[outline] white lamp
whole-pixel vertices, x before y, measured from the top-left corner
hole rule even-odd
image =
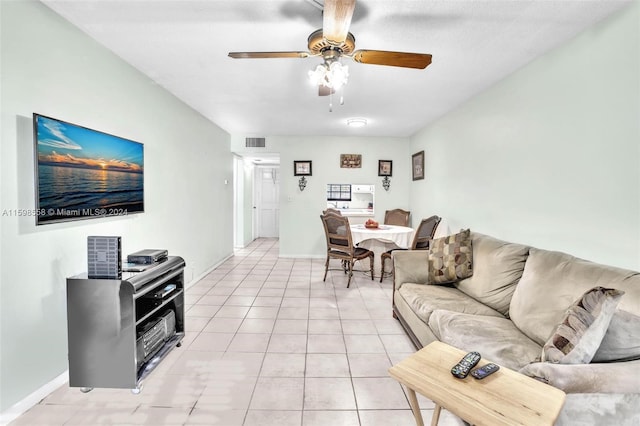
[[[358,128],[363,127],[367,125],[367,120],[364,118],[350,118],[348,119],[347,120],[347,125],[351,127]]]

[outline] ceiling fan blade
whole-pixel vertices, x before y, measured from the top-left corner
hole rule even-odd
[[[351,22],[355,6],[355,0],[324,0],[323,23],[323,36],[330,44],[339,46],[346,40]]]
[[[361,63],[411,68],[422,69],[426,68],[431,62],[432,58],[431,54],[410,53],[402,52],[374,50],[356,50],[351,56],[354,61]]]
[[[312,55],[308,52],[304,51],[282,51],[278,52],[230,52],[228,55],[229,57],[238,59],[251,58],[306,58]]]
[[[323,85],[319,85],[321,86],[318,86],[318,96],[328,96],[332,94],[335,94],[335,89],[327,87]]]

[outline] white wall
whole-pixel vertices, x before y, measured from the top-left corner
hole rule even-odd
[[[254,203],[254,180],[255,166],[249,161],[244,160],[244,186],[245,190],[244,195],[244,204],[245,208],[244,213],[244,246],[248,245],[253,240],[254,232],[254,221],[255,209],[253,209]]]
[[[465,227],[509,240],[562,251],[595,261],[640,270],[640,92],[639,41],[640,5],[635,1],[629,8],[582,34],[567,44],[541,57],[456,110],[424,129],[412,138],[412,151],[424,149],[426,153],[426,180],[411,184],[411,210],[420,215],[438,214],[446,218],[452,231]]]
[[[411,181],[411,155],[408,138],[370,137],[338,137],[332,136],[302,137],[285,137],[267,136],[265,152],[280,153],[281,186],[280,191],[280,255],[290,257],[296,256],[321,257],[327,253],[323,228],[319,216],[326,207],[326,183],[375,184],[375,218],[382,222],[385,210],[395,208],[409,209],[409,185]],[[311,160],[313,176],[307,177],[308,184],[304,191],[300,191],[298,187],[299,177],[293,176],[293,164],[294,160]],[[382,177],[378,177],[378,160],[393,160],[393,173],[390,190],[386,192],[382,186]],[[358,169],[340,169],[340,154],[362,154],[362,167]],[[244,138],[233,135],[231,145],[232,151],[239,153],[250,153],[259,151],[244,147]]]
[[[34,166],[31,115],[36,112],[145,143],[145,213],[132,216],[36,226],[32,217],[0,216],[1,243],[0,247],[1,335],[0,410],[4,411],[67,370],[66,310],[65,278],[86,271],[86,239],[88,235],[122,235],[124,253],[146,248],[167,248],[171,254],[184,256],[188,266],[186,280],[201,275],[232,252],[232,184],[224,185],[224,179],[232,180],[232,159],[229,135],[182,103],[37,1],[1,1],[0,5],[1,19],[1,109],[0,182],[1,186],[0,205],[1,212],[34,208]]]
[[[234,194],[236,198],[235,225],[234,230],[235,236],[234,240],[236,248],[243,248],[253,241],[252,229],[253,209],[253,201],[252,197],[253,191],[253,175],[254,167],[251,162],[239,156],[235,156],[234,160],[235,174],[234,179],[235,183]]]

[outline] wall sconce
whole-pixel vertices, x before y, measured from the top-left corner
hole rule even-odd
[[[388,191],[390,187],[390,176],[392,176],[392,160],[379,160],[378,169],[378,176],[383,176],[382,184],[384,189]]]
[[[385,190],[388,191],[390,187],[390,180],[388,176],[385,176],[382,181],[382,185]]]
[[[303,175],[299,180],[298,184],[299,186],[300,191],[303,191],[305,188],[307,184],[307,181],[305,177]]]
[[[299,180],[298,184],[300,191],[304,190],[307,184],[306,176],[312,176],[312,161],[308,160],[303,161],[294,161],[294,176],[303,176]]]

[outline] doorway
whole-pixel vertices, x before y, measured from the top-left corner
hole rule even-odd
[[[254,225],[255,233],[254,238],[275,238],[279,237],[279,220],[280,176],[280,166],[270,165],[268,166],[256,166],[254,176]]]

